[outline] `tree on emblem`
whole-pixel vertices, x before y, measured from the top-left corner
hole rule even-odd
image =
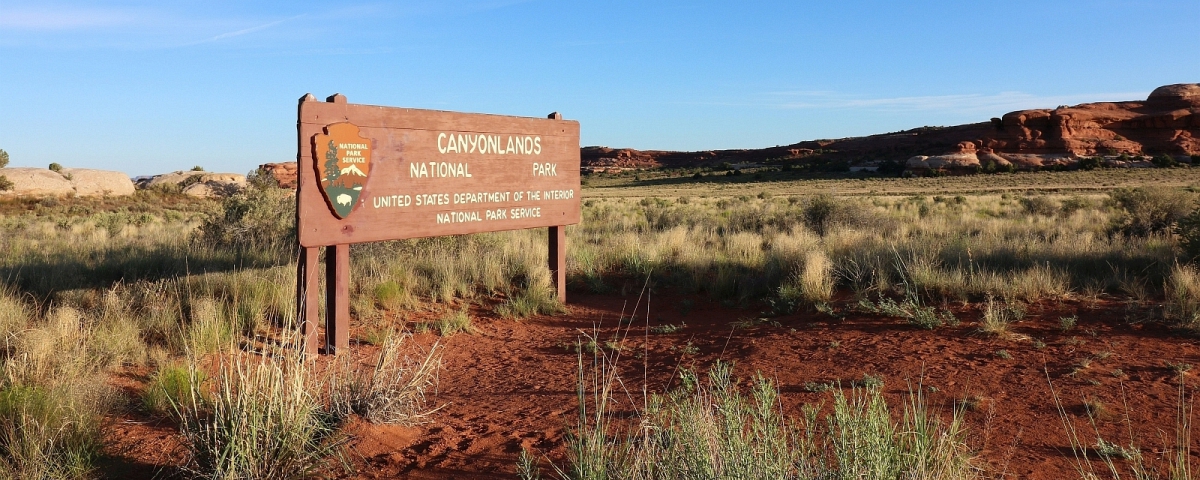
[[[341,173],[338,163],[337,154],[338,149],[334,141],[330,140],[328,146],[328,150],[326,154],[326,160],[325,167],[326,173],[325,177],[327,182],[331,185],[337,180]]]

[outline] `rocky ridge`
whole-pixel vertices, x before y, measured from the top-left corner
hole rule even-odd
[[[900,162],[911,170],[932,169],[967,170],[991,166],[1031,169],[1074,166],[1084,157],[1100,157],[1113,166],[1149,166],[1142,155],[1171,155],[1178,161],[1190,161],[1190,156],[1200,155],[1200,84],[1176,84],[1158,87],[1143,101],[1103,102],[1010,112],[987,122],[947,127],[926,127],[880,135],[809,141],[773,148],[689,152],[645,151],[604,147],[586,147],[580,150],[585,169],[595,171],[636,168],[708,166],[726,163],[784,163],[820,160],[841,162],[847,165],[867,165],[882,161]]]

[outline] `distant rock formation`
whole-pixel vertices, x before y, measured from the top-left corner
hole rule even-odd
[[[285,162],[281,163],[268,163],[260,165],[259,170],[273,177],[280,187],[293,189],[297,188],[298,171],[296,162]]]
[[[990,163],[1002,168],[1011,163],[1017,170],[1074,166],[1080,157],[1102,157],[1109,165],[1134,167],[1148,165],[1141,157],[1145,155],[1171,155],[1179,161],[1190,161],[1190,156],[1200,155],[1200,84],[1177,84],[1158,87],[1144,101],[1104,102],[1011,112],[988,122],[947,127],[925,127],[894,133],[838,139],[808,141],[772,148],[689,152],[647,151],[601,147],[586,147],[581,150],[585,170],[601,171],[612,169],[702,166],[745,163],[787,163],[820,160],[836,160],[851,165],[882,161],[903,162],[908,169],[981,169]]]
[[[180,192],[186,195],[205,198],[220,197],[228,196],[242,191],[246,186],[246,177],[240,174],[228,173],[213,173],[194,171],[177,171],[175,172],[147,177],[138,177],[136,187],[145,189],[154,188],[179,188]]]
[[[84,197],[117,196],[132,195],[135,190],[132,181],[122,172],[89,169],[65,168],[58,172],[43,168],[0,168],[0,174],[8,178],[13,184],[12,190],[0,191],[0,196],[66,196],[75,195]]]

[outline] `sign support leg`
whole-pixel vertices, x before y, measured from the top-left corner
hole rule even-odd
[[[297,317],[297,324],[301,330],[304,354],[308,357],[318,354],[318,347],[317,322],[319,314],[318,248],[301,247],[297,264],[297,293],[296,297]]]
[[[556,293],[558,301],[562,303],[566,303],[566,251],[565,226],[552,226],[548,228],[549,252],[549,268]]]
[[[349,244],[328,246],[325,248],[326,278],[326,354],[335,354],[348,349],[349,345],[348,327],[349,323]]]

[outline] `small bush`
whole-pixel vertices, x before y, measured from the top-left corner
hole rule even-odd
[[[1043,195],[1029,197],[1024,197],[1019,200],[1024,211],[1029,214],[1048,216],[1052,216],[1056,214],[1059,209],[1057,204],[1051,199]]]
[[[220,213],[206,219],[199,228],[199,240],[206,245],[232,248],[245,255],[253,255],[267,262],[285,263],[293,259],[296,242],[295,209],[295,197],[287,189],[251,187],[225,199]]]
[[[1093,207],[1092,202],[1088,199],[1077,195],[1067,198],[1061,202],[1061,208],[1060,212],[1062,216],[1067,217],[1077,211],[1088,209]]]
[[[835,221],[838,210],[838,205],[835,199],[831,195],[825,194],[821,194],[810,199],[804,210],[804,219],[807,226],[819,235],[823,237]]]
[[[1153,156],[1150,162],[1158,168],[1169,168],[1174,167],[1179,165],[1178,161],[1172,156],[1168,154],[1161,154]]]
[[[404,287],[397,282],[392,280],[387,280],[376,286],[373,293],[376,303],[381,307],[388,310],[393,310],[397,309],[405,304],[407,293]]]
[[[3,175],[0,175],[0,191],[7,191],[12,190],[15,186],[13,182]]]
[[[1135,189],[1120,189],[1109,194],[1114,204],[1124,212],[1118,217],[1114,226],[1115,230],[1130,236],[1145,236],[1169,231],[1192,211],[1194,202],[1190,195],[1178,190],[1139,187]]]
[[[0,148],[0,168],[3,168],[7,166],[10,158],[8,153],[4,150]]]
[[[1187,261],[1194,261],[1200,258],[1200,209],[1192,212],[1178,221],[1174,228],[1174,232],[1179,238],[1179,242]]]
[[[61,173],[62,169],[61,165],[57,163],[50,163],[48,167],[48,169],[57,173]]]

